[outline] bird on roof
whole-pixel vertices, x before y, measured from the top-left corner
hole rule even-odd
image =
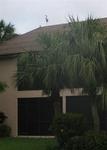
[[[45,15],[45,20],[47,24],[49,20],[48,21],[48,17],[49,16]]]

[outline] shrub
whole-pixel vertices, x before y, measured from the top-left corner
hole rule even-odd
[[[86,122],[84,116],[81,114],[71,113],[68,113],[64,114],[60,114],[59,116],[55,117],[54,121],[53,122],[53,130],[58,142],[61,147],[65,147],[64,146],[69,139],[70,138],[74,136],[83,135],[86,130]]]
[[[4,122],[7,117],[3,112],[0,112],[0,123],[4,123]]]
[[[107,132],[102,130],[103,131],[97,132],[93,130],[88,130],[84,135],[91,137],[98,137],[96,136],[100,137],[98,136],[104,136],[104,138],[107,134]]]
[[[0,137],[6,137],[10,136],[11,130],[11,128],[9,126],[2,124],[0,126]]]
[[[91,135],[77,136],[73,137],[66,143],[65,150],[106,150],[107,148],[107,135],[103,134],[95,134],[94,136],[94,133]]]

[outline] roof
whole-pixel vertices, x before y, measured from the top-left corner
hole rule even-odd
[[[58,24],[60,25],[55,25],[43,27],[40,27],[24,34],[18,36],[14,38],[4,42],[1,44],[0,45],[0,56],[2,56],[16,54],[29,51],[38,51],[38,50],[40,46],[38,42],[38,37],[41,33],[48,32],[48,33],[52,32],[50,33],[54,32],[58,32],[66,30],[68,28],[68,24]],[[100,19],[106,26],[107,24],[107,18],[102,18]]]
[[[68,25],[66,24],[59,24],[61,25],[56,25],[50,26],[40,27],[24,34],[18,36],[14,38],[4,42],[1,44],[0,45],[0,56],[5,55],[9,55],[16,54],[29,51],[38,51],[38,50],[40,46],[38,42],[38,36],[42,34],[43,33],[49,32],[47,33],[54,32],[59,32],[66,29]]]

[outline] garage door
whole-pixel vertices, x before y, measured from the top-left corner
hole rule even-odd
[[[66,108],[67,112],[80,113],[84,114],[87,119],[89,127],[93,126],[92,125],[92,121],[91,108],[91,104],[90,97],[88,96],[69,96],[65,98],[67,99],[66,102]]]
[[[20,98],[22,99],[18,99],[18,135],[52,135],[51,126],[50,128],[53,118],[54,114],[54,110],[52,100],[51,102],[50,98]]]

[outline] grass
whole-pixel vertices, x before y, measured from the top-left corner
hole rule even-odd
[[[40,139],[24,138],[2,138],[4,139],[0,139],[0,150],[47,150],[47,147],[49,147],[55,144],[55,140],[53,139]]]

